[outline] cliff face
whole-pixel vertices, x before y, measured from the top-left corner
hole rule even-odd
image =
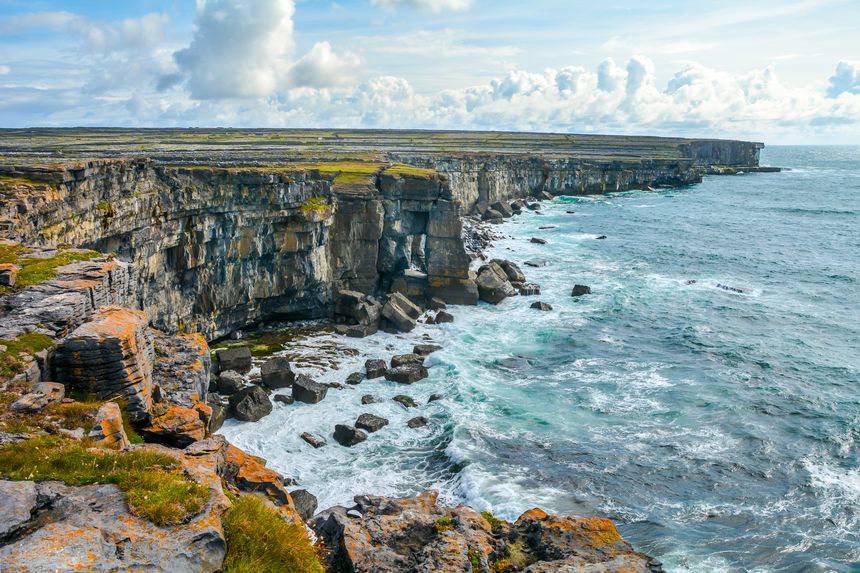
[[[235,155],[248,161],[218,162],[196,146],[154,153],[140,159],[112,158],[110,150],[97,150],[102,159],[47,159],[35,149],[33,159],[0,161],[0,230],[6,238],[41,247],[76,246],[113,254],[128,264],[130,305],[146,310],[155,326],[166,331],[200,331],[211,340],[263,319],[322,317],[331,312],[337,292],[347,290],[376,295],[398,290],[419,301],[436,295],[453,304],[475,304],[477,292],[461,236],[461,215],[483,211],[492,203],[546,192],[552,195],[596,193],[697,183],[711,167],[745,168],[757,166],[761,144],[710,140],[701,141],[611,137],[460,134],[422,134],[422,139],[402,139],[410,133],[385,132],[387,149],[371,158],[337,158],[326,163],[274,157],[270,148],[236,147]],[[466,149],[484,146],[498,151],[443,152],[433,147],[456,136]],[[354,133],[354,145],[374,135]],[[71,147],[71,155],[96,151]]]

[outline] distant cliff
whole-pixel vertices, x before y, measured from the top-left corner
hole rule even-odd
[[[346,289],[379,296],[394,289],[419,298],[437,296],[451,303],[475,304],[478,296],[461,236],[461,216],[476,211],[481,214],[494,202],[546,193],[553,195],[612,192],[630,189],[694,184],[713,166],[749,169],[757,167],[761,144],[731,141],[541,135],[416,132],[348,132],[353,139],[339,144],[329,135],[313,137],[317,132],[264,131],[266,142],[227,140],[224,132],[60,131],[43,130],[27,135],[17,131],[0,133],[0,148],[17,148],[0,162],[0,228],[4,237],[39,247],[66,245],[95,249],[130,263],[132,305],[146,310],[155,326],[167,331],[201,331],[209,340],[266,319],[320,317],[331,313],[335,293]],[[158,148],[141,152],[138,141],[160,134],[165,138]],[[294,147],[274,143],[279,135]],[[21,138],[32,148],[22,149]],[[375,142],[375,153],[366,151]]]

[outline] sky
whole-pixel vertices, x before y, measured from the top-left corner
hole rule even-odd
[[[755,139],[771,143],[860,143],[860,0],[599,0],[189,0],[0,0],[0,127],[54,126],[427,128],[669,135]]]

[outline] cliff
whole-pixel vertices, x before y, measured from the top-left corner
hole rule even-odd
[[[7,239],[45,248],[67,245],[111,253],[131,266],[133,306],[146,310],[155,326],[166,331],[201,331],[209,340],[262,320],[319,317],[331,314],[336,293],[346,289],[376,296],[396,289],[425,299],[436,295],[452,303],[475,304],[477,294],[462,241],[460,219],[465,213],[483,213],[492,203],[546,193],[551,195],[597,193],[697,183],[709,169],[756,169],[762,144],[714,140],[526,134],[372,131],[208,130],[0,130],[0,230]]]

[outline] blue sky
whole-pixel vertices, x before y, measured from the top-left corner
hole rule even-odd
[[[503,1],[497,0],[303,0],[98,1],[0,0],[0,127],[46,125],[414,127],[668,134],[752,138],[775,142],[860,143],[860,2],[849,0],[600,1],[562,0]]]

